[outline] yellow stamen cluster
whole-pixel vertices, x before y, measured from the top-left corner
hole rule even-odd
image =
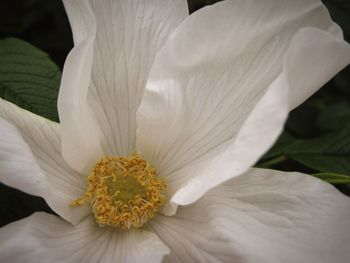
[[[90,203],[96,220],[100,226],[113,226],[128,229],[132,226],[136,227],[140,227],[149,219],[154,217],[154,215],[164,203],[165,199],[164,192],[166,188],[166,184],[164,180],[156,175],[156,169],[150,165],[137,154],[127,157],[106,157],[100,160],[95,166],[88,177],[87,190],[85,194],[80,198],[71,203],[72,206],[78,206],[88,202]]]

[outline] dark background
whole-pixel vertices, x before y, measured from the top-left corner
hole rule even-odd
[[[61,0],[1,0],[0,9],[0,38],[10,37],[16,37],[26,41],[48,53],[53,61],[62,69],[66,56],[73,45],[69,23],[62,4]],[[350,107],[350,67],[347,67],[335,77],[311,98],[291,113],[284,132],[296,138],[303,138],[308,139],[317,137],[327,133],[327,129],[320,128],[317,124],[317,120],[320,114],[337,105],[345,105],[345,107]],[[43,199],[31,196],[16,190],[0,184],[0,226],[27,216],[36,211],[45,211],[53,213]],[[324,4],[329,8],[332,18],[343,28],[345,38],[349,43],[350,37],[350,0],[323,0]],[[285,170],[295,170],[310,173],[315,171],[291,160],[287,161],[274,166],[274,168]],[[207,4],[211,4],[218,1],[208,0],[189,0],[189,8],[191,13]],[[349,187],[346,185],[336,186],[345,193],[349,193]],[[343,120],[350,123],[350,119],[346,118]]]

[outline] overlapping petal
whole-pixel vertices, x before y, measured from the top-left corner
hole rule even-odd
[[[187,4],[185,0],[155,0],[149,1],[133,0],[75,1],[65,1],[66,9],[71,22],[75,42],[75,46],[67,59],[60,91],[59,106],[60,117],[63,127],[63,152],[67,161],[78,171],[88,171],[97,159],[105,155],[129,155],[134,149],[136,125],[136,111],[143,96],[143,92],[154,57],[176,26],[188,15]]]
[[[1,170],[0,174],[1,182],[31,194],[43,197],[54,211],[67,220],[73,223],[77,223],[89,213],[89,209],[86,207],[72,209],[68,206],[72,201],[84,193],[85,183],[85,176],[77,173],[69,167],[62,157],[61,152],[60,127],[58,123],[55,123],[31,113],[20,108],[15,105],[4,100],[0,99],[0,119],[1,143],[2,147],[0,148]]]
[[[235,178],[209,191],[204,197],[194,204],[179,208],[177,214],[172,217],[162,217],[152,222],[152,226],[171,249],[171,254],[165,258],[170,262],[236,262],[307,263],[312,262],[327,263],[331,262],[344,263],[348,261],[348,248],[350,232],[348,225],[348,220],[350,216],[350,204],[349,199],[332,186],[308,175],[261,169],[253,169],[243,175]]]
[[[0,253],[2,262],[11,262],[15,263],[34,262],[42,263],[51,262],[87,262],[91,263],[104,262],[102,263],[117,262],[135,263],[139,262],[146,263],[161,262],[163,255],[168,254],[169,250],[155,234],[145,231],[137,231],[123,232],[116,229],[104,228],[100,228],[94,221],[92,217],[88,217],[75,227],[55,216],[44,213],[36,213],[29,217],[8,225],[0,230]]]
[[[332,22],[327,11],[320,1],[313,0],[305,1],[259,1],[250,0],[246,1],[226,1],[204,8],[193,14],[179,26],[156,58],[147,85],[145,95],[138,112],[137,149],[159,169],[161,175],[169,177],[169,196],[174,204],[188,204],[200,198],[207,190],[232,177],[240,174],[255,162],[272,144],[281,130],[289,109],[285,105],[300,102],[313,92],[319,85],[349,62],[349,55],[333,60],[333,56],[338,58],[349,51],[348,46],[342,41],[339,27]],[[326,61],[332,57],[332,62],[305,68],[299,65],[310,65],[315,62]],[[316,49],[302,58],[309,48]],[[300,81],[293,80],[303,71]],[[326,42],[319,45],[315,39]],[[311,36],[306,36],[311,26]],[[309,41],[303,44],[299,41]],[[324,74],[321,78],[317,74]]]
[[[92,165],[104,154],[99,139],[100,130],[92,110],[88,105],[87,100],[88,89],[91,79],[91,71],[93,56],[93,48],[96,31],[96,24],[94,15],[87,0],[70,0],[64,2],[67,14],[70,20],[74,38],[74,47],[67,57],[63,71],[58,100],[58,109],[62,133],[62,153],[64,158],[69,164],[73,168],[77,171],[87,174]]]
[[[298,106],[322,86],[340,70],[350,63],[350,45],[335,35],[333,36],[323,31],[313,28],[305,28],[296,34],[285,58],[284,70],[288,84],[290,88],[289,104],[289,108],[293,109]]]

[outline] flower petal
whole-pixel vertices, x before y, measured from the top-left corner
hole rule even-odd
[[[313,262],[325,263],[334,262],[343,263],[348,262],[348,246],[350,238],[349,222],[350,214],[350,199],[339,192],[332,186],[308,175],[260,169],[252,169],[248,173],[233,179],[209,191],[204,197],[194,204],[179,208],[177,214],[173,217],[160,216],[152,225],[156,232],[171,249],[171,254],[166,258],[170,262],[177,262],[179,257],[184,262],[267,262],[271,263],[290,262],[306,263]]]
[[[332,57],[334,51],[341,45],[340,54],[344,51],[345,44],[339,39],[341,35],[339,29],[330,19],[328,13],[320,1],[249,1],[226,1],[202,9],[192,15],[179,26],[157,57],[153,66],[142,103],[138,111],[137,149],[152,163],[156,166],[160,174],[169,178],[169,197],[174,205],[167,213],[173,213],[177,204],[188,204],[200,198],[207,190],[232,177],[240,174],[257,161],[260,156],[271,146],[281,130],[288,111],[289,100],[285,92],[291,92],[293,98],[298,96],[296,91],[291,91],[296,83],[290,79],[287,71],[293,67],[284,66],[284,60],[287,56],[291,58],[301,48],[312,46],[320,51],[311,52],[311,57],[305,57],[312,62]],[[322,33],[329,37],[327,47],[297,43],[308,38],[296,36],[297,32],[308,33],[300,28],[314,27],[331,33]],[[339,61],[335,60],[329,65],[315,65],[316,69],[310,69],[311,76],[327,72],[324,76],[329,77],[342,67],[346,59]],[[301,92],[304,96],[309,95],[321,81],[308,81],[304,78],[297,90],[309,89],[309,92]],[[306,77],[309,69],[303,69]],[[323,51],[332,53],[322,54]],[[319,54],[322,58],[316,59]]]
[[[65,157],[72,166],[79,171],[87,171],[90,165],[95,163],[96,159],[102,157],[102,153],[106,155],[128,155],[134,151],[136,123],[136,112],[142,97],[145,84],[152,64],[156,54],[175,27],[188,15],[187,4],[185,0],[154,0],[145,2],[141,0],[108,0],[100,1],[91,0],[88,7],[87,1],[64,1],[71,22],[75,42],[75,46],[68,58],[65,67],[61,88],[59,112],[63,127],[67,132],[63,134],[64,151]],[[87,33],[82,36],[81,30]]]
[[[52,209],[65,219],[73,223],[77,223],[90,212],[87,207],[71,208],[69,206],[70,202],[79,197],[84,193],[85,183],[85,177],[77,173],[69,167],[62,157],[61,153],[60,134],[60,127],[58,123],[55,123],[31,113],[20,108],[15,105],[4,100],[0,99],[0,126],[1,136],[0,141],[1,145],[0,150],[0,178],[1,182],[31,194],[43,197]]]
[[[33,154],[27,144],[25,143],[20,134],[12,125],[0,117],[0,128],[1,134],[0,141],[1,145],[0,152],[1,182],[24,191],[33,195],[42,195],[46,186],[45,179],[46,179],[37,163],[35,162]],[[23,177],[19,181],[19,177]]]
[[[93,56],[93,48],[96,31],[96,22],[88,1],[70,0],[66,0],[64,3],[72,28],[74,40],[74,47],[69,54],[67,58],[64,66],[58,100],[58,109],[62,133],[62,153],[64,158],[71,167],[78,171],[86,174],[95,162],[104,155],[102,147],[99,140],[100,129],[91,108],[88,105],[87,98],[88,88],[91,78],[91,71]]]
[[[287,76],[287,80],[290,87],[290,109],[297,107],[322,86],[332,77],[343,68],[350,63],[350,48],[349,44],[338,38],[334,37],[327,33],[313,28],[301,29],[294,38],[285,59],[285,71]]]
[[[91,263],[96,262],[126,262],[130,263],[135,262],[161,262],[163,255],[169,253],[169,249],[163,244],[155,234],[145,231],[138,231],[119,232],[112,228],[101,228],[94,221],[92,217],[88,217],[75,227],[55,216],[43,213],[36,213],[31,216],[22,220],[9,224],[0,230],[0,255],[3,262],[12,262],[16,263],[25,262],[87,262]]]

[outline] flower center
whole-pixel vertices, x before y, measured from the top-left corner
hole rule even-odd
[[[104,157],[98,162],[92,170],[87,179],[87,190],[84,195],[71,203],[73,207],[81,205],[85,203],[90,203],[96,220],[100,226],[113,226],[128,229],[132,226],[136,227],[140,227],[149,219],[154,217],[154,215],[164,203],[165,198],[164,193],[166,186],[164,179],[157,176],[155,168],[151,166],[137,154],[134,154],[129,157]]]

